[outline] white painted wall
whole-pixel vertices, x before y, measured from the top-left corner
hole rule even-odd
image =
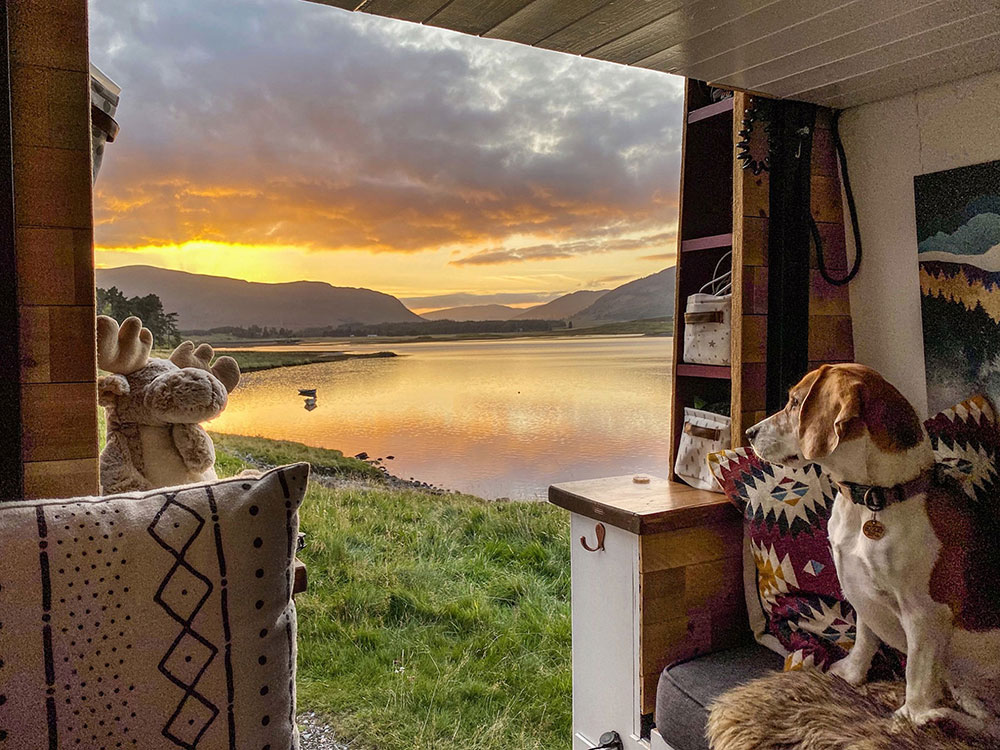
[[[926,415],[927,405],[922,336],[913,185],[913,176],[1000,159],[1000,71],[847,110],[839,124],[857,205],[863,248],[862,270],[850,286],[856,360],[879,370],[908,397],[920,413]],[[848,257],[853,257],[853,236],[848,227]]]

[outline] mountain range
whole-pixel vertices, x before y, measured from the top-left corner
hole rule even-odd
[[[393,296],[365,288],[335,287],[325,282],[305,281],[272,284],[195,274],[140,265],[96,270],[97,285],[102,288],[116,287],[127,297],[154,293],[160,297],[165,311],[178,312],[178,328],[182,330],[202,330],[226,326],[248,327],[255,324],[296,330],[310,327],[357,323],[411,322],[422,320]]]
[[[676,273],[675,267],[669,267],[657,273],[624,284],[602,296],[586,308],[570,318],[575,325],[634,320],[664,317],[672,317],[674,313],[675,281]]]
[[[515,319],[572,320],[575,325],[583,325],[669,316],[673,315],[674,267],[609,290],[583,290],[567,294],[549,302],[525,309],[496,305],[470,306],[434,311],[421,317],[412,312],[393,296],[366,288],[336,287],[324,282],[304,281],[277,283],[260,283],[138,265],[97,270],[97,285],[102,288],[117,287],[126,297],[158,294],[166,311],[177,312],[179,330],[203,330],[227,326],[248,327],[254,325],[281,327],[297,330],[313,327],[334,327],[344,324],[371,324],[427,320],[506,320]]]
[[[457,321],[480,320],[559,320],[568,319],[585,309],[598,299],[609,292],[609,290],[579,290],[559,297],[546,303],[533,306],[529,308],[517,308],[496,304],[464,306],[437,310],[420,314],[426,319],[433,320],[449,319]]]
[[[478,321],[491,320],[509,320],[518,315],[520,309],[498,304],[485,304],[481,305],[472,305],[447,308],[421,313],[421,317],[427,320]]]

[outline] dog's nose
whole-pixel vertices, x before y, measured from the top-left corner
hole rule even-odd
[[[753,440],[755,436],[759,430],[759,424],[752,426],[745,430],[745,435],[749,440]]]

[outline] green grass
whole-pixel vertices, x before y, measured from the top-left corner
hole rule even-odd
[[[247,467],[275,466],[302,461],[310,462],[315,473],[327,475],[338,475],[362,478],[381,479],[383,474],[371,464],[352,457],[345,457],[341,451],[307,446],[300,443],[210,432],[216,448],[216,468],[220,476],[233,474]]]
[[[326,715],[339,736],[365,748],[393,749],[480,750],[569,748],[571,733],[571,699],[568,524],[564,513],[541,504],[489,504],[475,498],[431,495],[416,491],[342,490],[313,486],[300,515],[309,543],[302,555],[310,573],[309,591],[297,599],[299,614],[299,707]]]
[[[571,704],[568,518],[564,512],[546,504],[492,503],[462,495],[433,495],[414,490],[331,488],[312,482],[302,507],[301,522],[308,544],[300,556],[309,569],[309,591],[297,598],[299,625],[299,710],[314,710],[327,718],[341,740],[352,741],[352,747],[385,750],[424,748],[447,750],[553,749],[570,747]],[[271,457],[277,462],[312,460],[318,449],[267,440],[216,435],[219,474],[229,475],[255,463]]]
[[[242,374],[281,367],[288,367],[327,362],[337,362],[352,359],[385,358],[398,356],[393,352],[388,351],[351,354],[342,352],[298,350],[293,352],[283,351],[229,351],[222,345],[216,347],[218,354],[233,357],[239,365]],[[155,350],[152,355],[162,358],[169,358],[172,350]],[[279,344],[283,342],[270,342]]]
[[[301,556],[309,571],[309,591],[298,596],[298,709],[322,714],[340,739],[358,750],[565,750],[571,745],[571,660],[569,534],[567,513],[543,503],[491,503],[469,496],[432,494],[371,484],[370,488],[335,488],[312,481],[301,509],[301,525],[308,542]],[[214,434],[219,476],[230,476],[246,468],[308,460],[322,473],[335,473],[362,463],[330,451],[288,442]]]

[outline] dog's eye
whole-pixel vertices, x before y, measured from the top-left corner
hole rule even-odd
[[[798,398],[793,396],[794,397],[790,397],[789,404],[790,408],[796,408],[799,406],[799,402]]]

